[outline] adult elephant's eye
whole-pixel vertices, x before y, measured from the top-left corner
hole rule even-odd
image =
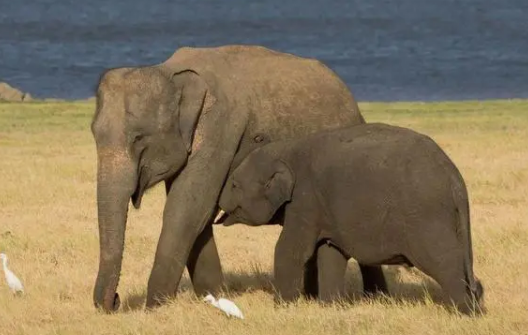
[[[133,143],[136,143],[140,141],[144,138],[144,135],[140,134],[136,135],[135,135],[133,139]]]

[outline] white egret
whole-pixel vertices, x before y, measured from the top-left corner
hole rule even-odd
[[[5,278],[9,287],[13,292],[15,294],[24,292],[23,286],[20,280],[12,271],[8,269],[7,264],[8,260],[7,256],[3,253],[0,253],[0,259],[2,260],[3,264],[3,268],[5,276]]]
[[[233,316],[241,319],[245,319],[242,313],[238,307],[232,301],[222,298],[221,298],[217,300],[210,294],[208,294],[204,299],[204,301],[206,301],[210,303],[214,306],[218,308],[227,314],[227,316]]]

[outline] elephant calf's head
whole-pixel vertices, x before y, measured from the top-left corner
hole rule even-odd
[[[222,223],[227,226],[239,222],[255,226],[270,223],[274,215],[283,204],[291,200],[295,179],[292,171],[285,162],[272,156],[259,148],[248,155],[229,177],[222,192],[219,203],[221,209],[230,216]]]

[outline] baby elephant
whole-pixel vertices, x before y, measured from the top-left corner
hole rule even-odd
[[[249,154],[229,177],[220,198],[220,206],[229,216],[223,224],[228,225],[239,222],[254,226],[279,222],[283,228],[275,249],[274,272],[277,297],[289,302],[298,297],[302,287],[304,268],[317,247],[324,243],[332,245],[344,255],[343,260],[322,267],[319,279],[319,293],[321,297],[335,297],[342,293],[347,259],[354,258],[359,263],[370,265],[391,264],[407,264],[415,266],[436,280],[461,312],[468,314],[481,312],[483,291],[481,283],[474,275],[468,196],[463,178],[451,160],[431,138],[408,129],[382,124],[366,124],[321,133],[295,140],[267,144]]]

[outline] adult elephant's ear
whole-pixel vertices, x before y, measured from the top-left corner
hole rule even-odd
[[[188,152],[191,152],[193,136],[195,130],[200,116],[204,106],[204,103],[208,88],[207,85],[198,74],[191,70],[187,70],[174,74],[172,80],[176,86],[178,106],[178,120],[180,135]]]
[[[271,203],[274,209],[276,210],[286,202],[291,200],[293,190],[295,182],[295,177],[292,171],[289,167],[283,160],[277,160],[273,163],[274,173],[265,185],[265,189],[266,196]]]

